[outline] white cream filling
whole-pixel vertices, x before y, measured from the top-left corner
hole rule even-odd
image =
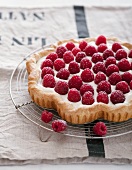
[[[94,81],[87,83],[90,84],[94,89],[94,98],[95,102],[91,105],[83,105],[81,101],[77,102],[73,103],[75,102],[70,102],[67,98],[68,95],[67,94],[65,95],[60,95],[54,91],[54,88],[47,88],[43,87],[41,77],[40,78],[39,82],[38,80],[38,85],[46,92],[52,93],[56,93],[57,96],[61,98],[61,100],[68,103],[74,107],[76,109],[82,107],[88,107],[96,105],[98,102],[96,101],[97,95],[98,94],[96,90],[97,89],[97,85],[94,82]],[[126,94],[125,93],[125,98],[126,98],[124,102],[125,103],[119,103],[114,105],[110,100],[110,94],[108,95],[109,99],[109,105],[113,106],[114,107],[118,107],[124,104],[128,104],[131,99],[132,101],[132,90],[130,90],[130,92]],[[54,77],[56,82],[59,81],[59,80],[68,82],[68,81],[71,77],[75,75],[81,75],[81,74],[83,70],[81,69],[80,68],[80,72],[76,74],[70,74],[69,78],[68,79],[68,80],[63,80],[56,77],[57,71],[54,69],[55,76]],[[42,63],[46,58],[47,57],[42,57],[37,63],[37,68],[41,70],[40,67]],[[110,42],[106,44],[109,50],[110,48],[111,50],[112,45],[112,41],[110,44]],[[93,42],[89,42],[88,44],[97,47],[94,41]],[[114,91],[115,90],[115,86],[111,85],[111,91]],[[124,46],[121,47],[126,50],[127,54],[129,50]],[[91,62],[91,56],[87,56],[87,57]],[[129,60],[127,61],[132,62],[132,59],[130,58],[127,59]],[[66,64],[65,68],[69,69],[68,68],[68,65],[70,64]],[[120,74],[123,74],[124,72],[119,71]],[[132,70],[129,70],[130,73],[132,73]],[[78,45],[76,42],[76,47],[78,47]],[[92,68],[94,65],[94,63],[92,63]],[[106,77],[106,80],[108,80],[108,77]],[[62,44],[65,46],[66,43]],[[94,74],[94,78],[95,76],[97,74]],[[100,54],[102,54],[101,52]]]

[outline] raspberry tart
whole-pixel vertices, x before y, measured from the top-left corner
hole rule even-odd
[[[118,122],[125,121],[132,118],[132,56],[131,54],[132,44],[122,42],[115,38],[107,38],[101,35],[96,38],[87,38],[79,40],[75,40],[73,39],[60,41],[55,44],[46,47],[40,51],[35,53],[29,57],[26,63],[28,74],[28,90],[31,97],[34,102],[38,105],[44,108],[51,108],[56,110],[62,119],[74,124],[82,124],[90,122],[100,118],[110,121]]]

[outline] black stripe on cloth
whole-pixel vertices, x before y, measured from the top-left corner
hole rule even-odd
[[[78,38],[84,38],[89,37],[89,33],[87,24],[85,15],[85,11],[83,6],[74,6],[75,17],[76,23],[78,34]],[[103,139],[86,139],[87,146],[88,148],[89,156],[94,157],[105,157],[105,153],[104,148]],[[87,126],[85,126],[85,133],[87,137],[88,134],[87,133],[88,131]]]
[[[86,138],[86,141],[89,153],[89,156],[94,157],[103,157],[104,158],[105,157],[105,153],[103,139],[102,138],[94,139],[96,138],[90,139]],[[85,135],[88,136],[89,131],[93,131],[92,130],[93,128],[92,126],[90,130],[88,130],[88,128],[86,124],[85,126]],[[98,122],[98,120],[97,120],[92,123],[93,124],[94,124]]]
[[[89,32],[88,31],[86,19],[85,14],[84,7],[82,6],[74,6],[75,17],[78,34],[79,39],[80,38],[84,38],[89,37]]]

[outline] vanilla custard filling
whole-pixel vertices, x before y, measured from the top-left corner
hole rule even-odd
[[[97,89],[97,85],[93,82],[95,81],[89,82],[87,83],[90,84],[94,89],[94,100],[95,100],[93,104],[91,105],[83,105],[81,101],[77,102],[71,102],[67,99],[68,95],[69,94],[63,95],[61,95],[55,92],[54,89],[55,88],[49,88],[45,87],[42,85],[42,81],[41,76],[38,82],[38,84],[41,88],[41,89],[47,93],[56,93],[56,95],[60,98],[62,102],[66,102],[73,106],[76,110],[77,109],[81,107],[88,107],[93,106],[97,104],[100,104],[96,101],[97,97],[98,94],[96,90]],[[121,106],[123,104],[127,105],[130,101],[132,98],[132,91],[130,88],[130,92],[125,94],[123,95],[125,95],[125,99],[124,103],[113,104],[110,100],[110,95],[112,94],[108,94],[109,102],[108,104],[112,106],[117,107]],[[58,71],[57,71],[54,69],[53,68],[54,72],[54,77],[56,82],[59,81],[64,81],[68,82],[71,77],[75,75],[79,75],[80,76],[83,70],[84,69],[80,69],[80,72],[75,74],[70,74],[69,78],[67,80],[63,80],[56,77],[56,75]],[[40,68],[42,63],[46,58],[46,56],[43,57],[37,61],[37,70],[38,68],[41,72],[41,68]],[[107,42],[107,44],[106,44],[109,50],[110,49],[112,48],[112,42]],[[94,41],[90,42],[87,44],[97,47]],[[116,86],[115,85],[111,85],[111,92],[114,91]],[[124,50],[128,53],[129,50],[124,46],[122,46]],[[91,61],[92,56],[87,56],[87,58]],[[69,64],[65,64],[65,68],[68,69]],[[129,62],[132,62],[132,60],[131,58],[127,58]],[[124,72],[119,71],[120,75],[124,73]],[[76,47],[80,46],[76,43],[73,43],[77,46]],[[65,43],[61,45],[65,46],[67,44]],[[93,68],[94,64],[92,61],[92,66]],[[93,71],[94,76],[94,78],[96,74]],[[132,73],[132,70],[129,70],[130,73]],[[106,80],[108,80],[108,78],[106,75]],[[84,82],[83,84],[88,84]],[[78,63],[79,65],[81,64],[79,63]],[[101,52],[100,54],[102,54]],[[92,71],[92,68],[91,69]]]

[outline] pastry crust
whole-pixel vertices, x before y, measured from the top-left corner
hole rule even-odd
[[[99,103],[91,105],[82,105],[81,107],[77,108],[74,107],[72,102],[66,102],[62,101],[61,97],[56,93],[55,92],[51,93],[47,91],[44,91],[44,88],[39,85],[38,82],[41,76],[41,71],[37,67],[37,63],[42,57],[46,57],[51,52],[55,51],[58,46],[67,42],[71,41],[75,43],[79,43],[81,41],[79,40],[69,39],[71,40],[66,40],[60,41],[55,45],[53,44],[46,48],[46,47],[42,50],[33,54],[28,59],[26,63],[26,66],[28,74],[28,90],[31,97],[34,102],[38,105],[44,108],[51,108],[57,110],[58,114],[62,117],[61,118],[71,123],[76,124],[82,124],[94,121],[95,120],[101,118],[110,121],[118,122],[125,121],[131,118],[132,118],[132,101],[131,99],[129,103],[125,104],[122,103],[121,105],[117,106],[107,104]],[[132,44],[120,42],[117,38],[107,38],[107,41],[118,42],[119,42],[123,45],[129,49],[132,49]],[[95,41],[95,38],[85,38],[84,40],[88,42]]]

